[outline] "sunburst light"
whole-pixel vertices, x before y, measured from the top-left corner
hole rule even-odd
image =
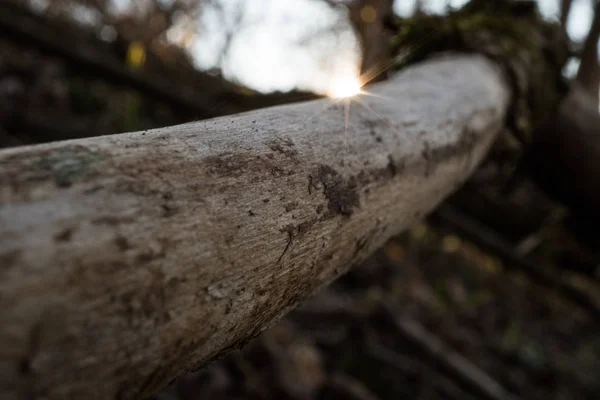
[[[374,65],[367,71],[361,75],[357,74],[358,66],[354,65],[350,66],[338,75],[331,78],[327,89],[324,94],[332,101],[324,108],[326,109],[335,104],[343,103],[344,109],[344,144],[348,145],[348,126],[350,123],[350,113],[351,103],[356,101],[360,105],[374,114],[393,130],[396,131],[393,127],[369,106],[361,97],[363,96],[371,96],[386,99],[386,98],[364,90],[363,87],[373,80],[376,76],[385,71],[390,67],[390,60],[383,60]]]
[[[330,88],[327,93],[327,96],[334,99],[340,99],[352,97],[357,95],[361,93],[362,84],[358,77],[349,76],[345,76],[334,80]]]

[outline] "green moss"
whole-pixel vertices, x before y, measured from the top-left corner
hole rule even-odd
[[[410,18],[396,20],[398,29],[392,45],[392,53],[396,54],[403,46],[409,46],[414,50],[413,59],[428,55],[436,52],[449,50],[487,53],[491,52],[511,57],[516,55],[517,50],[535,51],[537,49],[536,32],[542,22],[536,7],[528,8],[526,13],[521,6],[515,6],[522,2],[508,1],[471,2],[463,8],[455,11],[451,11],[445,16],[437,16],[423,15]]]
[[[463,8],[449,12],[446,16],[420,15],[395,21],[395,34],[391,42],[391,56],[395,59],[394,68],[399,69],[423,60],[437,53],[448,52],[478,53],[488,56],[502,66],[511,82],[514,95],[508,125],[518,135],[528,141],[534,126],[552,113],[565,93],[565,86],[562,81],[562,70],[567,61],[568,51],[568,43],[561,29],[557,24],[544,21],[540,15],[535,2],[519,0],[472,0]]]
[[[103,154],[91,150],[82,146],[68,146],[48,152],[41,157],[37,164],[37,168],[50,173],[57,186],[64,187],[68,187],[78,181],[84,180],[92,176],[96,171],[94,164],[103,158]]]

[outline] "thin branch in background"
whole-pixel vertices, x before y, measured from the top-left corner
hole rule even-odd
[[[207,111],[212,103],[207,100],[198,98],[188,91],[184,92],[180,87],[177,91],[172,89],[172,83],[155,76],[147,76],[128,70],[116,60],[107,58],[105,53],[93,47],[82,41],[78,41],[74,44],[65,44],[62,37],[50,28],[37,23],[38,18],[31,13],[12,7],[4,9],[0,16],[0,34],[3,38],[32,47],[41,52],[60,57],[79,67],[81,71],[85,70],[95,75],[119,84],[124,84],[177,106],[193,112],[200,116],[212,116]]]
[[[147,96],[175,107],[179,113],[196,118],[207,118],[246,111],[252,109],[297,101],[314,99],[316,95],[301,93],[286,93],[247,97],[237,93],[221,80],[199,72],[194,77],[196,83],[192,89],[185,81],[173,81],[172,75],[167,79],[159,74],[143,70],[133,71],[89,41],[71,37],[71,43],[67,46],[63,35],[52,24],[44,23],[41,18],[23,8],[10,3],[0,10],[0,37],[61,59],[72,65],[76,66],[79,73],[99,78],[103,80],[134,89]]]
[[[416,321],[405,317],[400,317],[396,307],[386,300],[382,304],[383,311],[391,318],[398,334],[413,344],[435,361],[451,376],[469,387],[481,396],[494,400],[512,400],[517,398],[491,377],[467,359],[451,348],[439,338],[427,330]]]
[[[565,298],[578,305],[594,317],[600,319],[600,305],[586,293],[579,290],[560,277],[554,275],[549,268],[535,263],[518,255],[511,245],[495,232],[484,225],[455,209],[450,206],[442,206],[433,214],[436,218],[456,231],[465,238],[483,249],[492,253],[501,259],[504,263],[506,268],[519,270],[529,275],[537,283],[545,286],[556,291]]]
[[[581,61],[575,81],[578,84],[587,92],[592,95],[591,101],[595,101],[596,109],[598,106],[598,93],[600,85],[600,66],[598,58],[598,44],[600,37],[600,0],[595,5],[594,16],[590,30],[584,44],[583,50],[581,56]]]

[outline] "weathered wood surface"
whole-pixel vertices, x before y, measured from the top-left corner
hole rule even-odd
[[[151,394],[188,368],[206,363],[256,335],[283,314],[383,244],[385,240],[420,219],[465,180],[482,159],[503,124],[509,96],[503,77],[490,62],[479,56],[455,56],[420,64],[368,90],[378,96],[360,96],[378,115],[353,100],[347,134],[344,133],[344,107],[322,100],[255,111],[229,117],[155,130],[10,149],[0,151],[0,399],[138,399]]]

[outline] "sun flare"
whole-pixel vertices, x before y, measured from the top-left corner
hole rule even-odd
[[[328,97],[336,99],[346,98],[355,96],[361,93],[361,88],[362,86],[359,78],[350,76],[339,78],[334,80],[330,88],[327,93]]]

